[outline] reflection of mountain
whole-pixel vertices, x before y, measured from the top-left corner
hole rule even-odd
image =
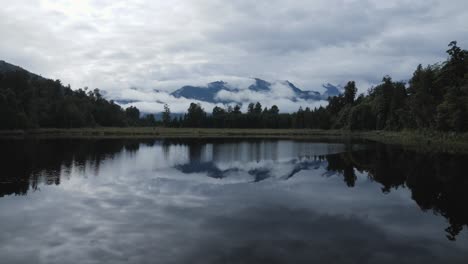
[[[293,177],[294,175],[303,170],[317,169],[324,166],[325,161],[317,157],[313,159],[295,159],[285,162],[276,162],[272,164],[261,161],[257,163],[253,168],[243,167],[235,167],[227,169],[220,169],[216,163],[212,161],[206,162],[200,162],[196,161],[181,165],[177,165],[176,168],[182,172],[187,174],[192,173],[205,173],[209,177],[220,179],[226,178],[234,172],[242,174],[243,173],[250,175],[253,182],[259,182],[271,178],[278,178],[286,180]],[[290,170],[281,175],[275,175],[275,171],[283,167],[291,168]]]
[[[215,163],[211,162],[192,162],[185,164],[176,166],[177,169],[186,174],[195,173],[206,173],[208,177],[219,179],[226,178],[226,174],[230,173],[231,172],[237,171],[239,170],[234,168],[232,169],[222,170],[215,165]]]

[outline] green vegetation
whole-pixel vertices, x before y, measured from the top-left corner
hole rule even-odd
[[[135,107],[130,107],[124,110],[112,101],[105,100],[98,89],[89,92],[87,88],[74,91],[69,87],[64,87],[59,80],[49,80],[20,69],[15,71],[0,73],[0,129],[25,129],[50,127],[63,128],[91,127],[96,126],[155,126],[156,122],[153,115],[140,117],[140,111]]]
[[[165,131],[174,135],[196,134],[198,130],[181,130],[181,128],[229,128],[229,130],[203,130],[205,135],[238,135],[249,134],[269,136],[271,132],[274,136],[289,135],[310,136],[310,129],[332,130],[327,132],[320,132],[328,136],[336,134],[335,130],[366,131],[386,131],[384,132],[367,132],[367,134],[386,138],[394,131],[424,131],[423,133],[407,132],[398,134],[408,141],[428,142],[460,142],[467,138],[460,133],[468,132],[468,51],[458,47],[456,42],[451,42],[447,51],[449,57],[445,62],[424,67],[419,65],[408,83],[394,81],[388,76],[384,77],[381,84],[370,89],[366,95],[362,94],[358,95],[355,81],[348,82],[342,95],[328,98],[328,106],[314,109],[300,107],[296,113],[281,113],[277,106],[263,108],[259,102],[249,104],[246,113],[242,113],[240,105],[224,108],[217,106],[208,114],[199,104],[191,103],[185,115],[172,118],[169,106],[165,105],[161,121],[156,121],[153,115],[142,116],[136,106],[123,109],[112,101],[105,100],[99,90],[80,89],[75,91],[57,81],[48,80],[21,70],[0,73],[0,129],[76,128],[91,127],[99,127],[97,129],[72,130],[68,133],[98,133],[133,134],[156,135],[169,135]],[[104,129],[100,127],[136,127],[148,126],[153,128],[143,129]],[[235,128],[277,129],[274,133],[270,129],[253,133]],[[29,133],[54,133],[55,130],[37,130]],[[180,129],[167,129],[153,127],[167,127]],[[283,129],[309,129],[303,131]]]

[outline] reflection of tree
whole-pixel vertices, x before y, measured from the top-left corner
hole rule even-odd
[[[168,157],[169,151],[165,148],[169,148],[174,145],[179,145],[186,146],[188,150],[188,154],[191,162],[197,162],[202,160],[204,152],[206,154],[206,147],[208,144],[212,145],[212,155],[214,162],[224,158],[230,161],[235,160],[244,160],[260,162],[260,161],[265,159],[272,160],[278,160],[278,141],[270,139],[261,140],[257,139],[243,139],[241,140],[233,138],[199,138],[195,139],[191,138],[173,138],[163,140],[162,143],[166,157]]]
[[[342,154],[328,155],[327,157],[328,167],[327,165],[327,170],[332,171],[336,171],[340,173],[344,176],[344,180],[349,187],[354,187],[357,177],[356,177],[353,164],[350,158],[348,153],[340,153]]]
[[[412,197],[422,210],[432,210],[436,213],[446,217],[451,225],[446,229],[448,238],[453,240],[468,223],[468,212],[465,205],[468,200],[468,179],[465,175],[465,169],[464,164],[468,159],[467,155],[453,155],[442,153],[419,153],[378,144],[373,147],[365,150],[331,155],[326,156],[329,171],[335,171],[342,174],[348,186],[353,186],[356,178],[353,170],[363,171],[367,173],[369,178],[383,185],[382,191],[386,193],[400,187],[408,187],[411,191]]]
[[[139,147],[140,141],[130,140],[85,140],[52,139],[48,140],[35,140],[5,141],[1,142],[0,157],[2,164],[0,176],[0,197],[13,194],[18,195],[26,195],[29,189],[36,190],[41,182],[48,185],[59,185],[61,181],[61,177],[69,175],[72,167],[80,169],[85,169],[88,164],[97,174],[101,163],[104,159],[111,158],[125,148],[127,152],[135,152]]]

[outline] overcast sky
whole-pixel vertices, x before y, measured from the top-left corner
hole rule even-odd
[[[238,0],[234,1],[208,0],[172,1],[118,0],[1,0],[0,17],[0,58],[47,77],[59,79],[75,88],[87,86],[112,91],[126,90],[130,87],[149,89],[172,90],[186,84],[201,84],[217,80],[233,81],[247,77],[257,77],[269,80],[289,80],[305,90],[319,90],[322,83],[342,84],[349,80],[356,80],[361,92],[377,82],[387,73],[397,80],[408,79],[418,63],[427,64],[444,60],[448,42],[458,40],[460,46],[468,48],[468,0],[400,0],[392,1],[372,0],[356,1],[350,0],[288,1],[266,0]]]

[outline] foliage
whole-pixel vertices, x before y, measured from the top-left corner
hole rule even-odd
[[[31,74],[23,70],[16,70],[16,71],[0,73],[0,129],[19,129],[45,127],[69,128],[80,127],[107,126],[116,126],[121,127],[125,126],[156,125],[154,117],[140,117],[140,111],[135,107],[130,107],[124,110],[118,105],[111,101],[104,99],[99,90],[88,91],[88,88],[73,90],[68,86],[63,86],[59,80],[54,81]]]
[[[249,128],[293,128],[371,130],[388,130],[397,131],[405,129],[417,129],[462,132],[468,131],[468,51],[461,49],[454,40],[449,44],[448,59],[444,63],[417,67],[408,83],[393,81],[390,76],[384,76],[380,84],[370,89],[367,94],[356,95],[358,90],[354,81],[349,81],[344,88],[344,93],[333,97],[329,97],[327,106],[313,109],[300,107],[296,113],[280,113],[280,109],[275,104],[269,109],[262,106],[260,102],[248,104],[246,113],[241,113],[241,105],[229,106],[225,109],[219,106],[214,107],[209,115],[200,105],[192,102],[184,116],[172,117],[169,106],[165,104],[161,122],[156,121],[153,115],[142,115],[136,107],[130,107],[124,110],[112,101],[105,100],[98,89],[89,92],[87,88],[76,90],[63,86],[59,80],[55,81],[45,79],[22,70],[0,73],[0,129],[17,129],[47,127],[67,128],[97,126],[153,126],[162,124],[167,127]]]

